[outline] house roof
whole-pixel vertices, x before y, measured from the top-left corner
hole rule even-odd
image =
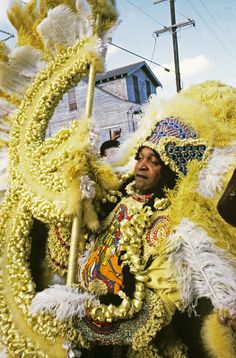
[[[143,68],[143,69],[150,78],[156,87],[162,87],[162,85],[145,61],[141,61],[133,64],[128,65],[108,71],[103,73],[96,76],[96,83],[102,82],[115,79],[116,78],[125,77],[130,75],[135,72],[141,68]]]

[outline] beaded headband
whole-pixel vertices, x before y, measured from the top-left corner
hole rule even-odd
[[[187,174],[187,165],[189,161],[194,160],[200,161],[204,160],[208,151],[205,143],[197,138],[197,134],[194,130],[184,123],[178,118],[171,116],[159,121],[151,134],[141,145],[148,147],[154,150],[158,153],[165,164],[170,166],[172,170],[178,173]]]

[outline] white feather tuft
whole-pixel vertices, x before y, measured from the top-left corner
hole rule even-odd
[[[236,141],[232,145],[222,149],[216,148],[213,152],[207,166],[202,169],[199,174],[198,185],[196,191],[200,194],[205,197],[209,197],[209,198],[213,197],[216,191],[222,190],[222,179],[224,175],[236,161],[235,152],[236,154]]]
[[[78,261],[78,278],[80,282],[80,280],[81,270],[83,266],[89,257],[93,250],[94,246],[94,241],[91,241],[90,243],[90,247],[79,256]]]
[[[40,71],[45,68],[45,67],[47,63],[41,59],[43,55],[40,51],[36,50],[31,47],[27,45],[19,47],[18,47],[12,50],[9,56],[9,64],[14,67],[18,69],[19,73],[27,77],[35,77],[39,71]]]
[[[84,35],[83,31],[85,31],[84,25],[80,20],[79,15],[73,13],[70,9],[63,5],[59,5],[53,9],[50,9],[46,18],[38,25],[37,29],[40,34],[45,45],[49,50],[55,52],[56,50],[56,46],[59,45],[64,47],[73,45],[74,43]]]
[[[8,143],[9,141],[9,133],[8,133],[3,130],[2,129],[0,125],[0,141],[2,141]]]
[[[14,95],[18,97],[20,93],[22,96],[25,90],[29,85],[31,81],[26,77],[19,74],[17,70],[9,65],[4,63],[0,63],[0,88],[9,93],[13,93]]]
[[[8,115],[9,113],[14,114],[17,109],[17,107],[10,103],[6,100],[2,98],[0,98],[0,116],[3,115]],[[2,118],[0,122],[2,123]]]
[[[198,227],[187,219],[183,219],[181,223],[173,234],[169,236],[168,244],[170,255],[170,262],[173,267],[175,275],[180,287],[180,293],[184,309],[188,308],[189,312],[194,311],[199,298],[204,297],[210,299],[215,309],[225,309],[233,315],[236,313],[236,263],[234,257],[218,247],[214,245],[213,241],[202,228]]]
[[[78,0],[76,1],[77,15],[76,13],[77,21],[77,26],[79,31],[80,37],[81,38],[84,36],[92,36],[93,18],[91,10],[86,0]]]
[[[85,292],[80,292],[76,289],[67,286],[61,285],[54,285],[37,294],[34,298],[30,306],[30,312],[33,316],[40,312],[49,313],[57,319],[63,321],[70,320],[73,316],[77,316],[81,318],[86,315],[86,308],[91,304],[95,305],[99,305],[99,300],[89,293]]]
[[[2,147],[0,151],[0,184],[1,198],[4,193],[9,187],[8,167],[8,151],[6,147]]]
[[[1,346],[0,347],[0,358],[8,358],[7,351],[6,353],[6,349]]]

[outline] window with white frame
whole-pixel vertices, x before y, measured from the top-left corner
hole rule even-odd
[[[69,112],[70,112],[78,109],[77,105],[76,94],[75,88],[73,88],[68,91],[68,96]]]

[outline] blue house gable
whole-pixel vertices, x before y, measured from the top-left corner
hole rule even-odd
[[[142,104],[146,102],[150,94],[156,93],[156,87],[163,87],[159,81],[144,60],[137,63],[125,66],[114,70],[108,71],[103,74],[97,76],[96,85],[105,89],[109,89],[110,92],[113,92],[112,90],[113,86],[112,82],[115,81],[116,87],[118,82],[120,83],[120,92],[116,89],[113,94],[120,96],[121,98],[133,103]],[[123,84],[123,89],[122,86],[122,82]]]

